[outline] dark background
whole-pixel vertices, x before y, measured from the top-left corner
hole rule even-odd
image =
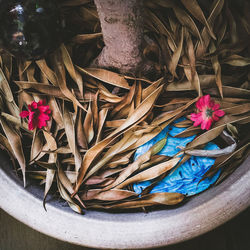
[[[179,244],[166,247],[158,248],[156,249],[177,250],[250,250],[250,208],[249,208],[243,212],[232,220],[210,232],[191,240]],[[38,232],[21,223],[7,214],[2,210],[0,210],[0,250],[87,250],[88,248],[77,246],[54,239]]]

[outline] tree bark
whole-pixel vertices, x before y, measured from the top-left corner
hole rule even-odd
[[[145,61],[143,58],[142,46],[143,40],[143,0],[95,0],[95,2],[100,20],[105,46],[100,54],[96,59],[93,64],[99,67],[115,69],[122,73],[127,73],[136,74],[139,72],[144,70],[145,66]]]

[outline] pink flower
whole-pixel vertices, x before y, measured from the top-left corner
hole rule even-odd
[[[220,117],[221,117],[225,115],[225,113],[224,111],[219,109],[220,107],[220,105],[216,103],[212,100],[210,100],[210,95],[207,95],[200,97],[196,104],[197,109],[201,112],[197,113],[192,113],[190,118],[193,122],[194,120],[194,125],[195,127],[200,125],[201,123],[201,129],[204,130],[209,130],[213,122],[214,121],[218,121]]]
[[[28,117],[29,121],[28,122],[28,126],[29,130],[32,130],[36,128],[40,128],[47,126],[47,122],[50,118],[51,110],[50,110],[48,105],[46,105],[46,101],[45,100],[41,100],[38,102],[33,101],[30,106],[29,104],[28,107],[28,111],[23,111],[20,113],[20,117],[23,118],[24,118]]]

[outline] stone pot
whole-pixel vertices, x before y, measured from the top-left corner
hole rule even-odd
[[[43,188],[34,185],[30,185],[24,190],[22,181],[17,178],[7,157],[0,151],[0,188],[1,192],[0,199],[0,207],[12,216],[34,229],[57,239],[79,245],[97,248],[148,248],[164,246],[187,240],[207,232],[226,222],[238,214],[250,205],[250,157],[231,175],[223,182],[219,185],[211,188],[205,192],[192,198],[180,206],[173,208],[167,208],[146,213],[140,212],[113,213],[107,212],[87,211],[85,215],[79,215],[75,213],[63,202],[51,199],[47,204],[47,213],[42,206]]]

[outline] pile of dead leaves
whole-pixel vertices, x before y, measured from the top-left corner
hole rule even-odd
[[[189,127],[180,136],[197,135],[193,142],[188,145],[186,149],[202,148],[208,142],[214,140],[226,129],[237,142],[237,148],[233,153],[218,157],[214,165],[206,175],[211,177],[219,168],[223,169],[219,182],[235,170],[246,157],[250,147],[249,123],[250,119],[250,42],[250,4],[246,1],[209,0],[211,1],[184,0],[180,1],[168,0],[145,1],[145,36],[148,42],[144,50],[144,55],[154,62],[158,79],[152,80],[121,75],[104,69],[88,68],[89,63],[97,56],[103,46],[102,38],[98,16],[92,1],[81,1],[63,1],[62,8],[68,24],[76,34],[68,43],[44,59],[33,62],[15,59],[5,52],[1,52],[0,69],[0,145],[18,162],[17,173],[21,168],[24,181],[26,176],[40,180],[45,186],[44,201],[50,189],[59,192],[61,197],[66,200],[73,210],[80,213],[83,207],[92,208],[136,208],[162,204],[167,205],[176,204],[183,201],[184,195],[176,193],[166,193],[150,194],[145,192],[139,197],[131,188],[132,183],[158,178],[169,172],[178,163],[178,158],[172,158],[156,155],[167,142],[162,140],[134,162],[133,155],[136,149],[154,137],[166,126],[180,117],[188,116],[194,108],[194,104],[202,94],[210,94],[227,114],[209,130],[205,132],[188,121],[180,125]],[[45,129],[28,130],[28,120],[21,120],[19,114],[28,104],[45,98],[52,112],[52,117]],[[182,163],[190,157],[185,154]]]

